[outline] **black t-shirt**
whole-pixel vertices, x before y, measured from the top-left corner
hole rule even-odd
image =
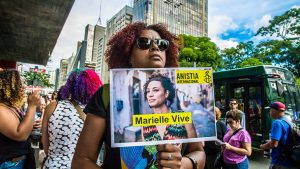
[[[103,87],[101,87],[93,96],[88,103],[83,111],[86,113],[90,113],[95,115],[106,119],[106,126],[104,138],[105,146],[105,158],[102,167],[105,168],[112,168],[117,169],[121,168],[120,159],[120,149],[118,148],[112,148],[111,145],[111,137],[110,118],[110,112],[109,105],[105,108],[102,97]]]

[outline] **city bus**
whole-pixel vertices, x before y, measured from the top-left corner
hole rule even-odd
[[[237,99],[239,103],[239,109],[245,113],[246,123],[246,129],[252,137],[252,147],[259,148],[259,145],[264,141],[269,139],[269,135],[272,123],[272,120],[269,113],[269,104],[274,101],[281,101],[286,105],[287,109],[285,113],[295,121],[299,117],[300,105],[300,98],[299,89],[294,76],[289,70],[283,68],[272,66],[263,65],[261,66],[257,66],[217,72],[213,73],[214,79],[215,104],[222,112],[222,117],[224,117],[227,110],[229,110],[229,100],[233,98]]]

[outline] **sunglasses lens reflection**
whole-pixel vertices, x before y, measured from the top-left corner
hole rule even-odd
[[[150,48],[152,43],[154,42],[158,47],[160,51],[162,51],[167,50],[169,46],[169,42],[167,40],[163,39],[158,39],[154,40],[146,38],[141,37],[137,39],[137,44],[138,48],[145,50]]]
[[[169,42],[168,41],[163,39],[158,39],[160,40],[156,40],[156,42],[155,42],[158,46],[161,51],[167,50],[169,46]]]

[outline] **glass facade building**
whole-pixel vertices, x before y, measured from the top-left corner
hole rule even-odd
[[[128,6],[126,6],[123,8],[109,20],[107,21],[106,26],[106,38],[108,39],[114,34],[129,24],[132,23],[132,7]]]
[[[132,23],[132,17],[133,19],[132,12],[132,7],[126,5],[125,7],[124,7],[110,19],[106,22],[106,31],[105,36],[102,43],[107,44],[109,40],[112,36],[123,28],[127,26],[128,24]],[[96,71],[97,69],[101,70],[101,78],[104,83],[108,83],[109,81],[109,75],[108,66],[106,62],[104,61],[105,59],[104,53],[103,56],[101,63],[103,64],[98,64],[96,67]],[[106,50],[106,46],[104,45],[104,51]]]
[[[207,21],[207,0],[134,0],[133,7],[133,22],[138,21],[142,21],[148,24],[163,23],[167,25],[170,31],[176,34],[186,34],[195,36],[199,37],[200,36],[207,36],[207,31],[208,33],[207,26],[208,28]]]

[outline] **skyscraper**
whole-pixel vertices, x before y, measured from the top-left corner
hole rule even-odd
[[[85,40],[87,44],[86,49],[85,58],[85,62],[88,63],[96,62],[96,57],[93,61],[92,54],[93,56],[93,51],[94,35],[94,26],[93,26],[89,24],[88,24],[85,29],[84,42]]]
[[[123,8],[117,13],[109,20],[107,21],[106,34],[107,39],[108,39],[114,34],[129,24],[132,23],[132,7],[126,5],[124,8]]]
[[[97,73],[97,74],[101,75],[103,62],[104,62],[105,38],[105,27],[97,25],[95,25],[94,39],[93,56],[96,60],[96,66],[95,70]]]
[[[163,23],[167,25],[170,31],[176,34],[187,34],[195,36],[207,36],[207,31],[208,33],[207,26],[207,0],[134,0],[133,9],[133,22],[138,21],[142,21],[148,24]]]
[[[58,88],[59,88],[63,85],[64,85],[66,81],[67,75],[68,71],[67,73],[68,67],[68,61],[67,59],[64,59],[60,60],[60,66],[59,71],[60,69],[59,74],[59,81],[58,85],[59,83]]]
[[[126,5],[124,8],[123,8],[117,13],[109,20],[108,19],[106,28],[105,43],[103,44],[107,44],[108,41],[111,37],[113,35],[126,26],[131,23],[132,23],[132,7]],[[104,60],[105,58],[103,54],[101,69],[101,76],[102,80],[104,83],[108,83],[109,81],[109,75],[107,63]],[[106,49],[106,45],[104,49],[105,51]],[[98,67],[97,65],[96,69],[96,71]]]

